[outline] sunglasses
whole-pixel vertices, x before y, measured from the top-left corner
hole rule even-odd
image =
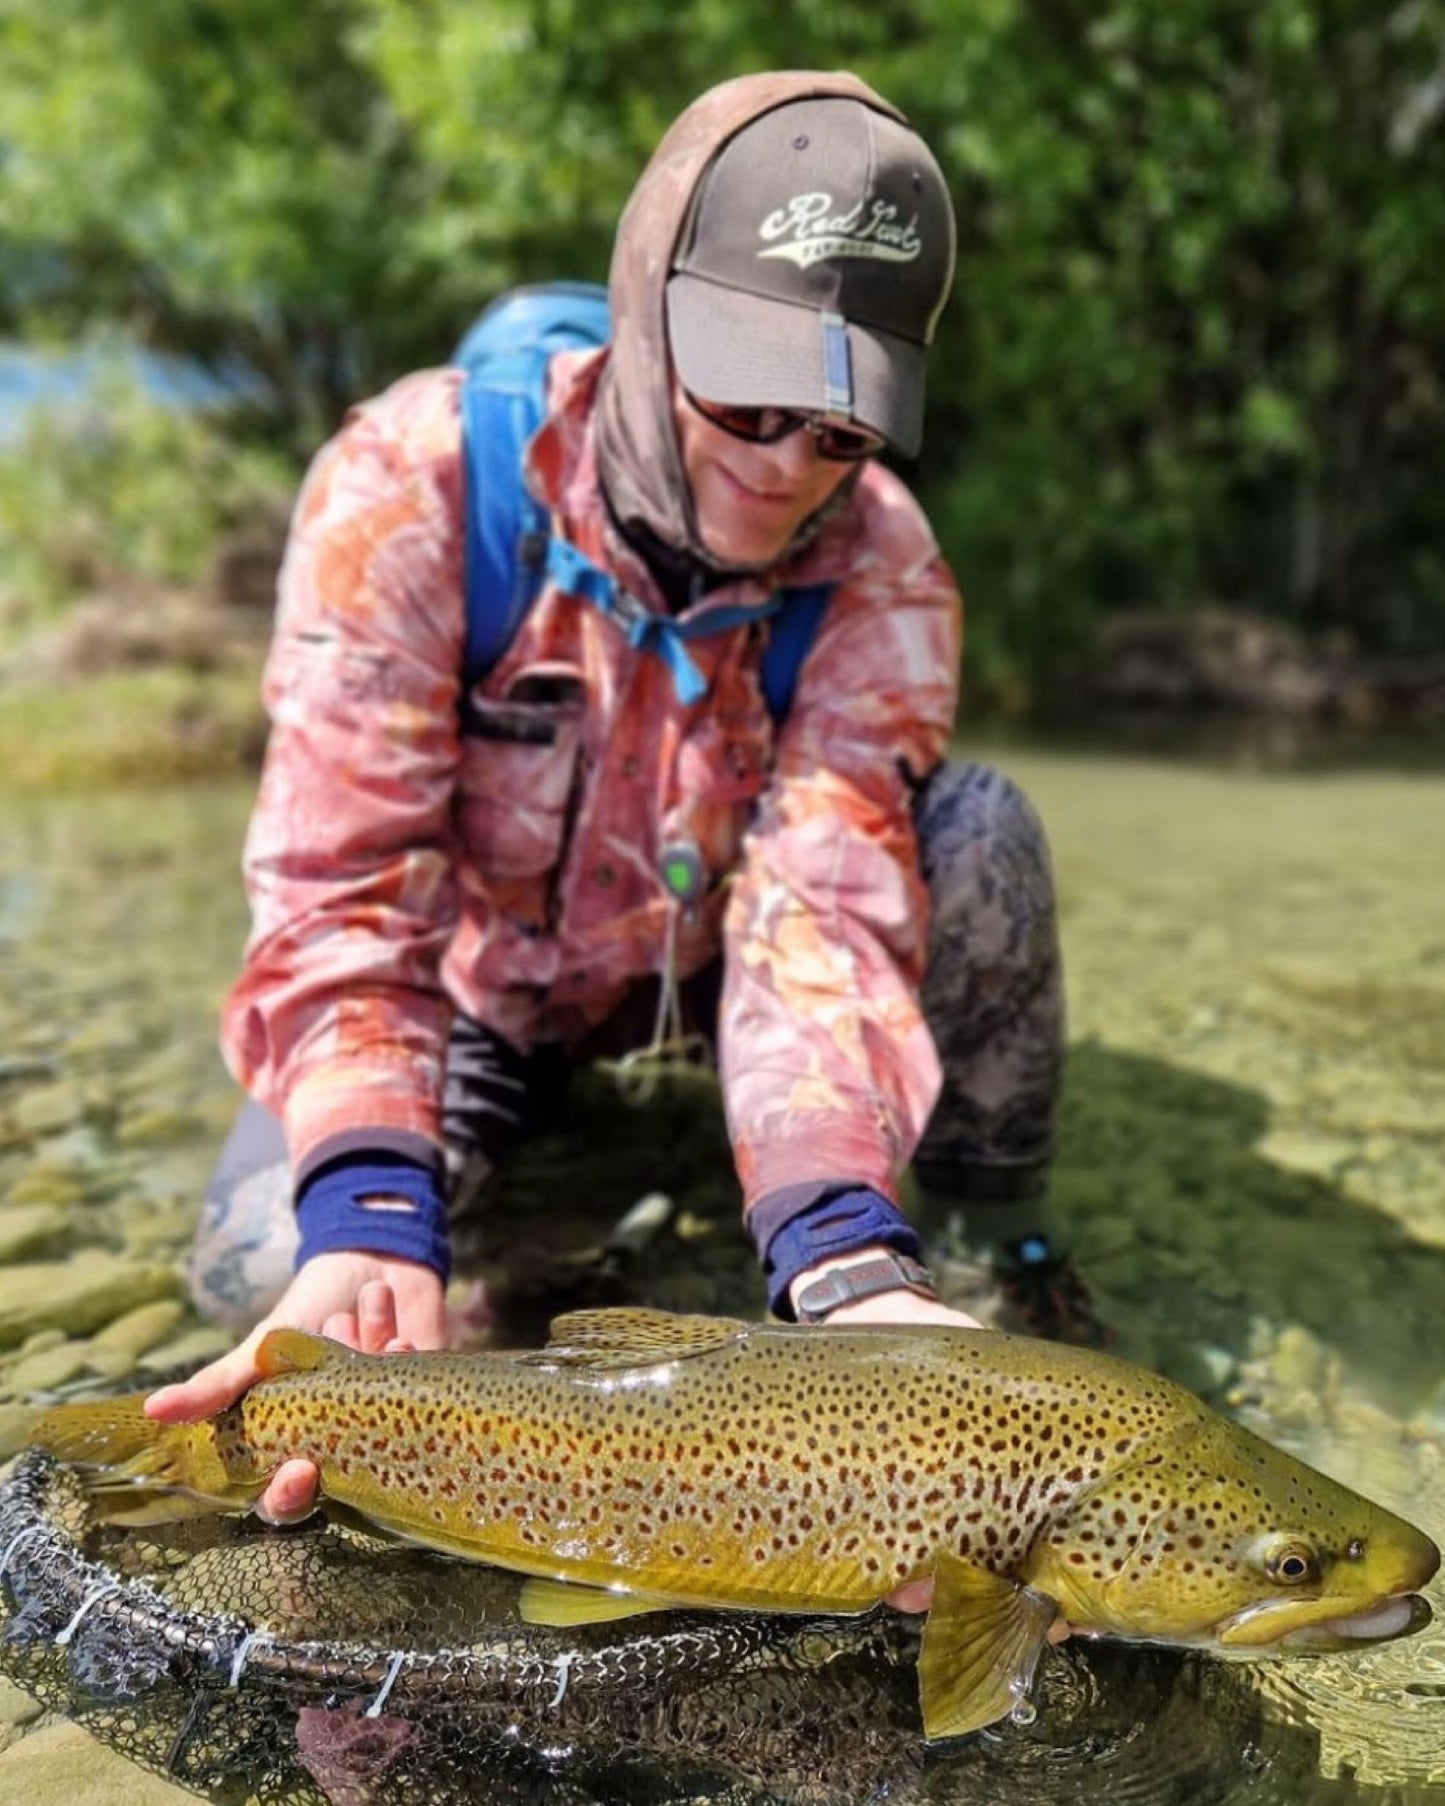
[[[775,407],[734,406],[704,400],[684,390],[689,405],[708,422],[733,437],[751,443],[769,445],[777,443],[801,429],[811,434],[819,456],[825,460],[848,463],[859,462],[882,452],[887,442],[880,436],[864,429],[836,424],[824,418]]]

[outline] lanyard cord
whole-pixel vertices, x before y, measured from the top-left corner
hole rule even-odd
[[[619,1093],[629,1103],[642,1104],[652,1100],[664,1075],[683,1068],[709,1068],[712,1064],[712,1051],[706,1035],[686,1031],[678,973],[677,947],[679,926],[684,913],[692,911],[705,886],[705,868],[695,842],[677,839],[663,846],[659,859],[659,870],[668,903],[657,1007],[650,1041],[610,1064]]]

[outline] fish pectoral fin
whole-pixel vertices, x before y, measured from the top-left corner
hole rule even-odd
[[[727,1346],[748,1330],[758,1328],[741,1320],[628,1307],[568,1312],[553,1320],[546,1348],[517,1357],[524,1364],[609,1368],[632,1367],[690,1358]]]
[[[250,1498],[221,1499],[172,1491],[152,1492],[127,1488],[87,1488],[87,1495],[94,1521],[113,1527],[140,1528],[212,1517],[223,1511],[242,1511],[248,1508]]]
[[[618,1592],[581,1584],[534,1577],[526,1580],[521,1589],[518,1604],[519,1615],[524,1623],[555,1628],[569,1628],[611,1622],[676,1607],[669,1601],[650,1594]]]
[[[256,1364],[262,1376],[268,1378],[291,1371],[306,1371],[365,1358],[344,1344],[303,1330],[283,1327],[271,1330],[263,1337],[256,1351]]]
[[[1044,1594],[945,1554],[934,1569],[934,1594],[924,1629],[919,1662],[919,1685],[925,1735],[931,1740],[965,1735],[1004,1718],[1026,1698],[1044,1642],[1058,1611],[1053,1601]]]

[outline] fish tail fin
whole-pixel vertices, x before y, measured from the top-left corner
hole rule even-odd
[[[126,1477],[143,1478],[157,1473],[166,1463],[165,1438],[171,1426],[147,1418],[142,1409],[145,1393],[113,1398],[81,1401],[51,1407],[42,1413],[31,1430],[31,1442],[58,1458],[78,1466],[132,1470]]]
[[[207,1422],[172,1424],[149,1418],[143,1410],[146,1392],[106,1399],[78,1401],[52,1407],[42,1414],[31,1431],[31,1442],[62,1460],[90,1471],[87,1482],[93,1491],[177,1489],[210,1501],[215,1509],[247,1505],[261,1488],[261,1476],[243,1478],[228,1472],[217,1450],[214,1424]]]

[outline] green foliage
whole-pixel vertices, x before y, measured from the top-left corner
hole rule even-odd
[[[268,384],[269,428],[300,450],[332,425],[346,401],[448,351],[481,302],[510,282],[553,274],[604,275],[617,212],[651,147],[686,100],[723,76],[770,66],[853,67],[906,109],[929,137],[955,184],[963,235],[960,279],[935,352],[929,438],[917,480],[972,600],[971,667],[994,690],[1030,689],[1108,607],[1222,601],[1265,608],[1309,627],[1346,627],[1374,649],[1410,651],[1445,639],[1445,566],[1434,521],[1445,465],[1445,158],[1442,0],[1170,0],[631,0],[625,8],[565,0],[261,0],[0,0],[0,320],[121,321],[158,343],[219,363],[242,358]]]
[[[246,668],[202,673],[170,667],[106,673],[61,685],[14,687],[0,716],[0,798],[30,791],[94,791],[116,786],[164,786],[188,780],[245,773],[254,767],[265,735],[257,672]]]
[[[275,507],[294,481],[292,471],[274,454],[233,437],[218,416],[180,412],[144,398],[128,379],[117,373],[82,411],[41,413],[14,446],[0,447],[0,542],[7,550],[0,582],[0,642],[14,640],[86,594],[137,579],[154,583],[187,583],[204,575],[219,534]]]

